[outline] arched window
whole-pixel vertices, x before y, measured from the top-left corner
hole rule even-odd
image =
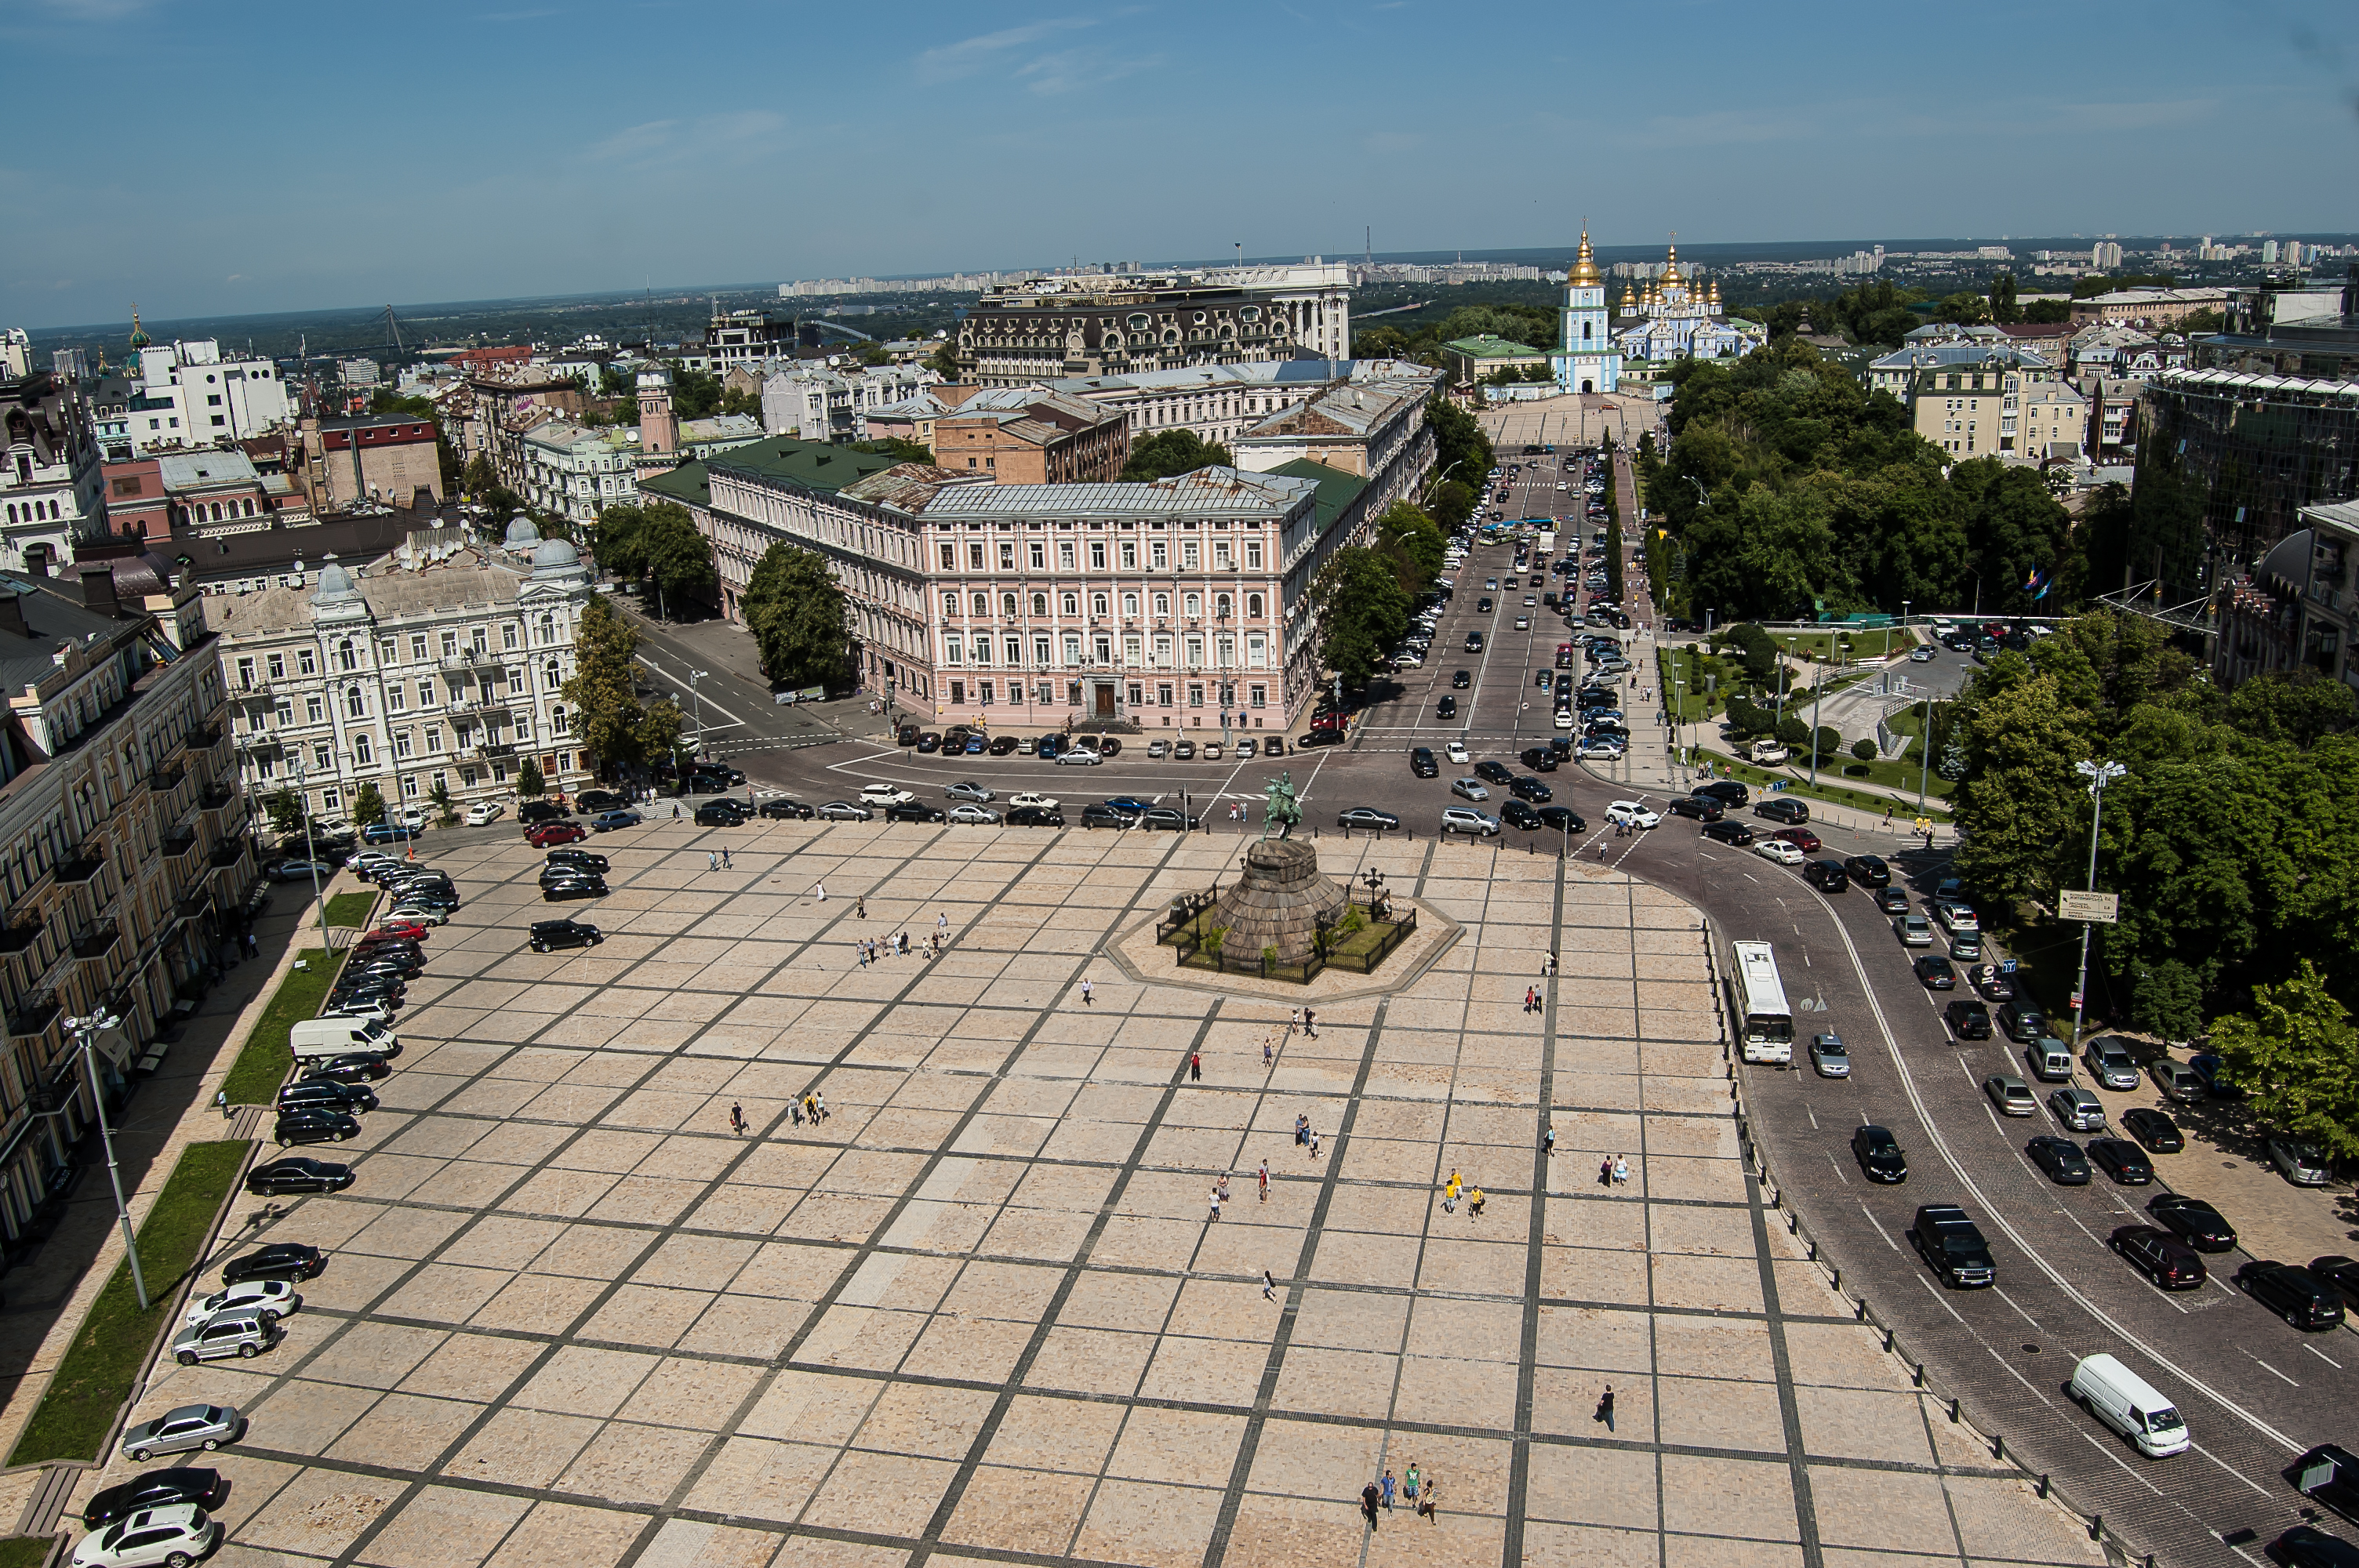
[[[543,643],[551,643],[557,641],[555,623],[553,614],[544,613],[540,618],[538,628],[539,639]]]
[[[562,706],[552,707],[550,713],[550,723],[553,735],[560,738],[567,736],[570,732],[570,719],[566,710]]]
[[[1092,611],[1093,615],[1102,618],[1109,614],[1109,596],[1103,592],[1094,592],[1092,596]]]
[[[1248,619],[1262,619],[1265,614],[1265,600],[1262,593],[1247,593],[1246,600],[1246,615]]]
[[[1593,324],[1585,320],[1582,325],[1582,337],[1585,341],[1591,340],[1593,335]]]
[[[944,615],[954,616],[960,612],[961,598],[956,590],[943,592],[942,599],[942,605]]]
[[[1048,612],[1048,599],[1045,593],[1035,592],[1031,596],[1031,613],[1036,616],[1046,616]]]
[[[1018,611],[1018,598],[1014,592],[1005,592],[1000,597],[1000,611],[1003,617],[1011,620],[1016,617]]]
[[[559,660],[553,657],[546,661],[544,668],[545,689],[552,691],[560,689],[562,684],[561,666]]]
[[[369,736],[364,733],[355,735],[353,759],[356,764],[364,766],[374,762],[372,742]]]
[[[1234,613],[1234,602],[1231,594],[1223,592],[1214,595],[1214,609],[1217,617],[1226,619]]]
[[[348,715],[354,718],[364,717],[366,712],[365,702],[362,687],[356,684],[347,687],[346,697]]]
[[[350,672],[357,668],[356,650],[353,642],[348,639],[340,643],[337,652],[338,665],[341,670]]]
[[[1060,595],[1061,614],[1069,617],[1077,616],[1079,612],[1079,595],[1067,590]]]

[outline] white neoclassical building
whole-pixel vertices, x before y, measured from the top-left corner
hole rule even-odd
[[[373,782],[390,808],[424,804],[440,784],[455,805],[509,799],[524,758],[535,758],[551,791],[574,792],[589,780],[590,761],[581,751],[560,686],[573,672],[573,637],[592,585],[573,545],[540,536],[520,518],[497,549],[470,543],[459,529],[415,532],[397,551],[355,568],[329,560],[316,575],[296,572],[289,583],[205,600],[208,622],[218,633],[245,790],[258,802],[298,781],[321,818],[348,816],[358,787]]]

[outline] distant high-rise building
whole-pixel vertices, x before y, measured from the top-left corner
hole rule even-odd
[[[2264,241],[2261,247],[2261,259],[2266,265],[2277,265],[2280,258],[2280,246],[2277,241],[2272,239]]]

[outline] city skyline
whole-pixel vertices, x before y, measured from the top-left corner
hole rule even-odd
[[[1861,18],[1798,36],[1777,17],[1711,0],[1586,23],[1594,43],[1536,5],[1498,9],[1473,33],[1413,4],[1196,12],[1183,38],[1140,13],[1051,16],[978,30],[968,13],[920,5],[888,31],[861,14],[779,20],[754,5],[429,7],[350,16],[266,6],[223,17],[173,0],[26,0],[0,20],[0,36],[19,63],[19,133],[0,170],[14,240],[0,271],[0,319],[35,328],[119,319],[259,313],[394,300],[497,299],[671,287],[692,276],[772,280],[1022,268],[1048,260],[1357,254],[1371,225],[1380,252],[1568,247],[1583,217],[1602,243],[1788,242],[1832,234],[2294,232],[2349,226],[2336,204],[2359,125],[2352,107],[2359,20],[2285,16],[2187,0],[2143,15],[2136,31],[2034,6],[2005,6],[1943,47],[1933,82]],[[158,102],[204,105],[193,135],[161,135],[175,115],[89,114],[93,77],[128,92],[151,75]],[[1682,57],[1674,91],[1649,64],[1669,27],[1715,47]],[[713,50],[783,64],[737,83],[715,77]],[[2027,42],[2072,72],[2042,92],[2023,70]],[[1941,100],[1973,86],[1973,131]],[[1298,177],[1289,145],[1314,157],[1317,178]]]

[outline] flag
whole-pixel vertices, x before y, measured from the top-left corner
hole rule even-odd
[[[2050,573],[2045,569],[2034,568],[2028,574],[2023,590],[2035,601],[2045,598],[2050,587]]]

